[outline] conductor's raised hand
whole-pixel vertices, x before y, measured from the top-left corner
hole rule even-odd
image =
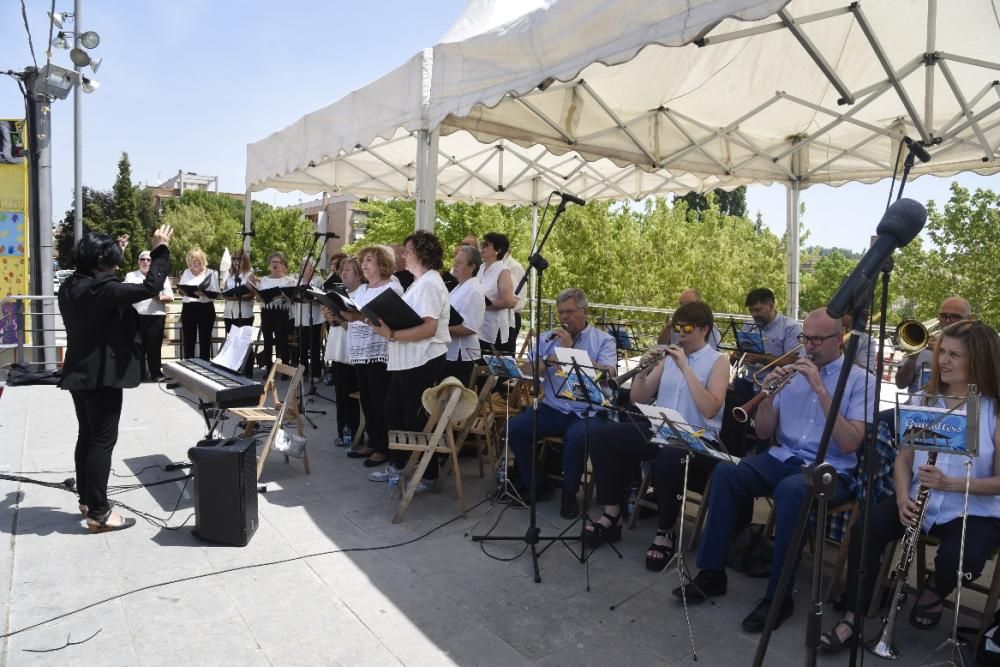
[[[154,231],[152,246],[155,248],[161,245],[169,245],[171,239],[173,234],[173,228],[169,225],[163,224]]]

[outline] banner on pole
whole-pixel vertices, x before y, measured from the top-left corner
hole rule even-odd
[[[0,119],[0,300],[11,295],[28,293],[28,281],[27,194],[28,176],[24,142],[25,121],[21,119]],[[17,340],[17,322],[14,303],[0,303],[0,344],[15,344]]]

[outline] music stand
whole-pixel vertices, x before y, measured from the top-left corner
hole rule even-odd
[[[487,355],[483,354],[482,358],[489,373],[497,378],[497,382],[503,381],[518,382],[527,379],[521,372],[515,358],[507,355]],[[506,469],[509,453],[509,437],[506,426],[509,422],[509,412],[505,417],[505,428],[503,454],[501,460],[504,466],[504,475],[498,481],[493,500],[498,503],[507,500],[517,503],[525,508],[527,505],[509,479]]]

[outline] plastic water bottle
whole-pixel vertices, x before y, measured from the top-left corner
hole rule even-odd
[[[638,483],[633,483],[630,488],[627,503],[627,513],[630,518],[637,509],[638,489]]]
[[[340,442],[340,446],[350,449],[352,445],[352,435],[350,427],[345,426],[342,431],[341,436]]]
[[[388,491],[390,496],[392,496],[397,488],[399,484],[400,478],[400,471],[398,471],[394,468],[390,467],[390,475],[387,481]]]
[[[502,484],[506,479],[506,461],[500,461],[497,467],[496,472],[496,480],[498,484]]]

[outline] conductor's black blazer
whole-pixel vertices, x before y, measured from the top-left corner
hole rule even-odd
[[[58,294],[58,303],[67,333],[67,348],[59,388],[70,390],[92,390],[100,387],[113,388],[129,388],[137,386],[141,380],[140,347],[137,336],[138,318],[132,304],[156,296],[162,290],[170,265],[170,254],[167,246],[161,245],[151,252],[151,266],[142,284],[127,284],[120,281],[113,271],[92,274],[80,269],[61,285]]]

